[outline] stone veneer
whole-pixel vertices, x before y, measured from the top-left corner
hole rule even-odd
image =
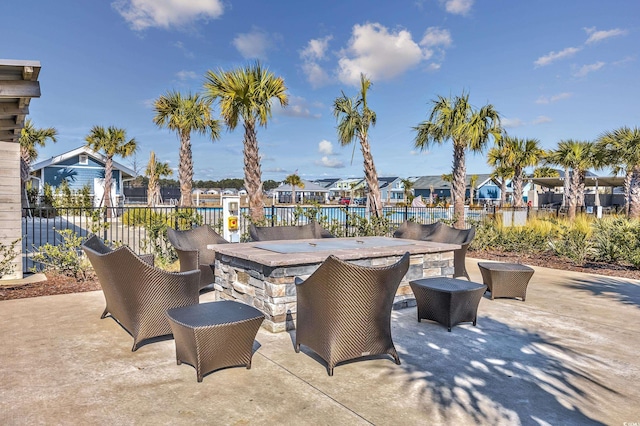
[[[281,332],[295,328],[295,322],[297,306],[295,284],[296,277],[305,279],[321,265],[322,259],[312,263],[280,265],[266,265],[255,261],[221,253],[217,250],[215,265],[215,289],[220,299],[240,301],[260,309],[266,316],[262,326],[272,332]],[[411,254],[409,270],[400,284],[395,297],[395,307],[406,307],[416,305],[409,284],[410,280],[436,276],[452,276],[454,272],[453,261],[453,250],[436,252]],[[344,259],[358,265],[375,267],[393,264],[400,259],[401,253],[386,256],[355,259]],[[280,254],[283,259],[291,261],[296,255]],[[460,246],[444,245],[449,249]],[[434,248],[434,250],[441,249],[445,247]]]

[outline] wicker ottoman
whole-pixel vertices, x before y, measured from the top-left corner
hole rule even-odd
[[[519,297],[525,302],[527,289],[530,279],[534,273],[533,269],[527,266],[519,264],[494,262],[480,262],[478,265],[483,278],[483,282],[487,285],[490,292],[492,300],[497,297],[510,297],[514,298]]]
[[[264,314],[251,306],[239,302],[229,301],[220,301],[170,309],[166,313],[175,339],[177,364],[184,362],[196,368],[198,382],[202,381],[203,375],[221,368],[236,366],[245,366],[250,370],[253,351],[253,343],[258,330],[264,319]]]
[[[415,296],[417,305],[418,323],[422,319],[432,320],[447,326],[449,333],[452,327],[461,322],[472,322],[475,327],[477,320],[477,311],[479,303],[488,286],[460,279],[442,277],[428,278],[410,281],[410,285]]]

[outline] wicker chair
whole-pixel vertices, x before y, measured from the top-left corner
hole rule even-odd
[[[113,250],[106,246],[95,234],[83,244],[83,249],[94,269],[102,288],[106,301],[106,307],[101,317],[105,318],[108,314],[118,322],[134,339],[132,351],[138,350],[144,340],[171,334],[171,329],[165,314],[167,309],[197,304],[199,303],[199,270],[176,273],[170,273],[154,267],[125,246]]]
[[[209,226],[206,225],[183,231],[176,230],[172,228],[167,228],[167,238],[176,251],[179,259],[180,267],[181,272],[197,269],[201,270],[200,281],[200,289],[204,288],[215,282],[215,279],[213,266],[215,262],[215,251],[207,249],[207,244],[217,244],[228,243],[228,241],[218,234]]]
[[[326,361],[328,374],[332,377],[334,367],[337,363],[370,355],[390,354],[399,366],[400,361],[392,340],[390,318],[395,294],[401,280],[408,270],[410,254],[406,253],[396,264],[380,268],[360,266],[343,261],[330,255],[317,270],[306,280],[296,279],[297,303],[297,316],[295,350],[299,353],[301,344],[310,348]]]
[[[252,241],[294,240],[303,239],[335,238],[335,237],[316,222],[312,222],[305,225],[297,226],[258,227],[252,224],[250,225],[249,232]]]
[[[466,253],[470,244],[475,236],[475,227],[471,227],[470,229],[462,230],[454,228],[440,222],[427,225],[422,225],[406,221],[394,232],[394,237],[453,244],[458,244],[462,246],[460,249],[454,251],[454,278],[463,276],[470,280],[470,278],[465,265]]]

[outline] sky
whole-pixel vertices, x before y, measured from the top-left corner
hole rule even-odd
[[[635,0],[547,0],[525,1],[501,0],[396,0],[311,1],[289,0],[114,0],[110,1],[52,0],[3,1],[3,22],[0,26],[0,59],[40,60],[41,98],[31,100],[30,117],[36,127],[56,127],[59,141],[40,149],[39,161],[82,146],[93,125],[121,127],[139,143],[136,157],[115,160],[143,172],[152,150],[159,160],[177,168],[179,140],[174,133],[153,124],[153,101],[170,90],[202,94],[205,72],[242,68],[258,60],[277,76],[284,77],[290,104],[284,109],[276,104],[267,127],[257,129],[263,180],[281,180],[296,171],[303,179],[364,176],[359,147],[339,145],[332,105],[337,96],[357,96],[360,72],[373,81],[368,94],[369,107],[377,113],[377,124],[370,129],[369,140],[378,175],[405,177],[451,173],[452,142],[421,150],[414,148],[415,126],[428,118],[434,99],[467,93],[475,109],[490,103],[500,114],[503,125],[510,136],[538,139],[544,149],[552,149],[563,139],[593,140],[606,131],[640,124],[640,2]],[[217,141],[193,134],[194,180],[243,178],[243,130],[240,125],[233,131],[225,130]],[[467,155],[467,174],[490,173],[485,154]],[[219,110],[214,103],[213,114],[219,118]]]

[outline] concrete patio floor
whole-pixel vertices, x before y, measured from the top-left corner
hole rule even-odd
[[[195,369],[185,364],[176,366],[173,339],[150,343],[131,353],[132,339],[113,319],[99,319],[105,304],[101,291],[0,302],[0,424],[235,424],[444,424],[621,425],[640,421],[640,282],[629,280],[536,267],[525,303],[512,299],[481,300],[477,327],[464,323],[451,331],[430,321],[416,322],[416,307],[393,311],[393,337],[403,365],[396,366],[389,356],[338,365],[332,378],[327,375],[324,363],[307,349],[296,355],[293,348],[294,332],[273,334],[261,329],[256,338],[252,369],[233,368],[216,371],[197,384]],[[468,259],[467,268],[475,281],[481,281],[476,259]],[[201,303],[214,300],[213,293],[201,295]]]

